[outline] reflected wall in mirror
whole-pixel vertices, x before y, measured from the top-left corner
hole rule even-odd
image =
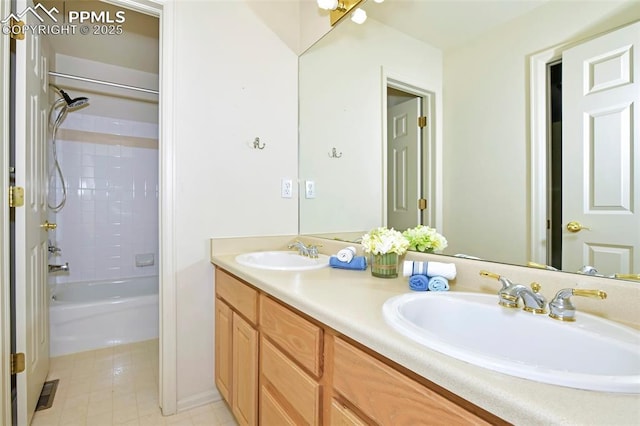
[[[300,57],[300,125],[299,176],[301,181],[314,180],[317,197],[310,199],[300,196],[300,234],[358,233],[386,223],[386,141],[384,120],[386,113],[386,78],[391,77],[432,93],[435,99],[432,123],[435,138],[430,169],[431,183],[422,187],[433,200],[428,207],[424,222],[444,234],[450,244],[444,254],[464,254],[499,262],[524,265],[531,261],[543,264],[551,263],[534,248],[547,243],[538,239],[535,229],[544,228],[547,218],[534,215],[547,196],[532,193],[533,180],[548,172],[532,168],[533,145],[531,116],[530,61],[538,53],[551,50],[558,54],[558,46],[569,46],[640,19],[640,4],[635,1],[579,1],[580,13],[576,13],[577,2],[556,1],[504,2],[455,2],[455,13],[448,1],[407,1],[365,5],[370,19],[360,27],[344,21]],[[640,185],[636,185],[629,210],[640,211]],[[621,269],[600,272],[607,275],[617,272],[640,273],[640,263]],[[637,165],[639,152],[637,133],[631,140]],[[344,154],[340,159],[329,158],[327,152],[333,147]],[[425,28],[440,28],[439,32],[429,34]],[[527,5],[517,11],[517,4]]]

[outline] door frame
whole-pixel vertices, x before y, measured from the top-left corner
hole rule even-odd
[[[163,415],[172,415],[177,413],[177,320],[176,287],[175,219],[175,144],[173,120],[174,114],[173,62],[175,45],[173,36],[175,17],[174,2],[170,0],[101,0],[107,3],[150,15],[159,18],[159,47],[160,51],[159,68],[159,205],[159,258],[159,353],[159,400]]]
[[[11,424],[11,379],[10,358],[11,350],[10,297],[9,250],[10,234],[8,198],[9,194],[9,128],[10,120],[9,116],[10,80],[10,40],[8,36],[0,35],[0,73],[1,77],[0,86],[0,127],[2,133],[0,134],[1,164],[2,173],[0,173],[0,199],[6,201],[0,202],[0,310],[1,314],[0,321],[0,348],[1,352],[0,383],[0,423],[7,425]],[[2,1],[0,5],[0,16],[8,16],[10,12],[10,2]]]
[[[174,114],[173,61],[175,48],[173,34],[175,15],[173,0],[101,0],[107,3],[157,17],[159,21],[160,52],[159,75],[160,79],[159,110],[159,222],[160,260],[159,305],[160,345],[159,399],[163,415],[171,415],[177,413],[177,350],[176,255],[174,250],[175,232],[175,142],[172,118]],[[1,202],[0,208],[0,308],[2,313],[0,331],[0,348],[2,352],[0,370],[0,410],[3,414],[0,423],[11,424],[10,353],[9,246],[9,210],[7,202]],[[0,82],[0,146],[3,172],[0,176],[0,198],[8,201],[9,175],[9,94],[10,90],[9,73],[10,60],[9,37],[2,34],[0,38],[0,67],[2,78]],[[0,16],[7,16],[10,12],[10,2],[0,2]]]
[[[529,257],[531,261],[541,264],[548,264],[548,237],[547,222],[550,207],[549,192],[547,186],[550,179],[549,172],[550,153],[549,149],[550,137],[550,110],[548,102],[548,66],[562,58],[562,52],[570,45],[564,44],[546,50],[531,56],[529,62],[529,72],[530,78],[529,85],[530,97],[529,136],[531,141],[530,148],[530,180],[531,184],[530,195],[530,227],[529,231],[530,251]]]
[[[431,226],[441,230],[443,206],[442,193],[442,139],[437,112],[437,102],[436,95],[439,91],[426,89],[412,79],[381,66],[381,88],[382,160],[382,208],[381,216],[383,220],[382,226],[387,226],[388,222],[387,210],[388,206],[386,194],[388,190],[387,155],[388,145],[387,130],[387,88],[390,87],[420,97],[423,114],[429,113],[433,118],[426,120],[434,124],[423,129],[421,151],[422,159],[421,163],[428,169],[428,173],[421,173],[421,179],[419,183],[422,194],[427,200],[427,212],[423,214],[423,220],[429,222]],[[429,132],[428,138],[424,136]]]

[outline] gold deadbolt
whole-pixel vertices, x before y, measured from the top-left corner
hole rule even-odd
[[[46,231],[53,230],[57,228],[57,226],[55,223],[51,223],[47,221],[45,221],[45,223],[40,226],[46,230]]]
[[[569,232],[576,233],[582,230],[590,230],[590,228],[586,227],[583,226],[583,225],[576,221],[572,221],[568,223],[566,227]]]

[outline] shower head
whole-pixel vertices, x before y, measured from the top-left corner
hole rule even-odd
[[[66,92],[61,89],[57,89],[62,96],[67,104],[68,108],[74,108],[79,107],[89,102],[89,98],[85,97],[79,97],[72,99]]]

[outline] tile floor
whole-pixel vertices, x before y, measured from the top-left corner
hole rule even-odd
[[[60,379],[52,407],[35,413],[31,426],[111,426],[115,425],[138,426],[228,426],[237,425],[226,404],[220,401],[186,411],[173,416],[163,417],[158,406],[158,339],[52,358],[48,380]]]

